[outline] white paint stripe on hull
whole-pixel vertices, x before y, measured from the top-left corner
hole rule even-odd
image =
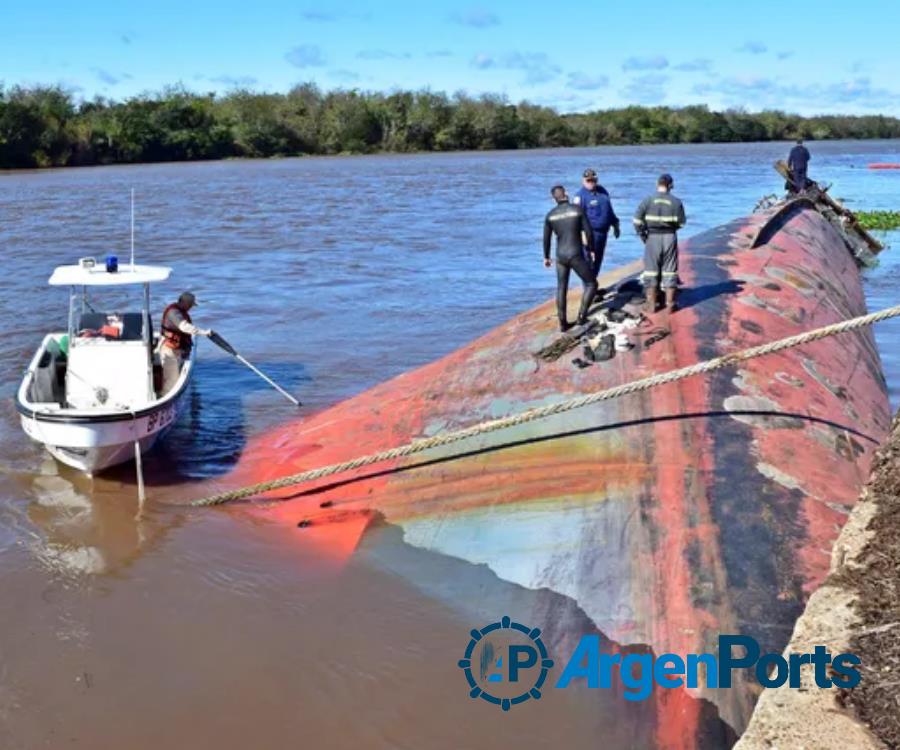
[[[58,422],[48,422],[22,416],[21,421],[23,429],[32,439],[43,444],[56,459],[63,463],[86,473],[94,473],[118,464],[125,463],[134,459],[133,443],[139,439],[142,453],[153,447],[158,439],[177,419],[187,394],[186,390],[175,401],[166,404],[148,414],[130,421],[69,424]]]

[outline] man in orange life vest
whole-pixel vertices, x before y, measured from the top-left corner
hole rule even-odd
[[[193,325],[189,312],[196,304],[196,297],[190,292],[184,292],[179,296],[178,301],[167,306],[163,313],[161,327],[162,334],[159,351],[163,374],[162,397],[172,389],[179,378],[182,362],[190,353],[193,345],[192,337],[196,335],[208,336],[212,332],[207,329],[201,329]]]

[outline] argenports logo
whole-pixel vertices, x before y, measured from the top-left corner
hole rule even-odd
[[[481,628],[470,631],[471,638],[458,665],[464,672],[470,688],[469,697],[497,705],[507,712],[514,705],[541,698],[541,690],[553,663],[540,636],[542,631],[511,621],[511,617],[505,616],[498,621]]]
[[[679,655],[667,652],[655,658],[649,653],[606,653],[601,651],[599,635],[583,635],[554,687],[562,690],[578,679],[591,689],[609,689],[619,682],[628,701],[642,701],[650,696],[655,685],[661,688],[696,688],[703,684],[707,688],[731,688],[735,671],[751,670],[756,681],[764,687],[801,688],[801,669],[805,666],[814,670],[815,684],[821,688],[853,688],[860,683],[859,658],[849,652],[832,657],[825,646],[816,646],[811,654],[762,653],[758,642],[748,635],[719,635],[717,654],[708,653]],[[541,698],[548,672],[554,664],[537,628],[530,628],[505,616],[501,620],[470,632],[471,638],[458,665],[465,673],[470,697],[487,701],[507,711],[514,705]]]

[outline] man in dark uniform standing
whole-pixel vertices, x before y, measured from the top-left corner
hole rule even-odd
[[[573,269],[581,280],[584,288],[578,318],[578,325],[587,323],[587,314],[597,291],[596,277],[583,254],[582,245],[587,246],[589,251],[593,252],[593,237],[591,225],[581,208],[569,202],[565,189],[559,184],[551,189],[551,194],[557,204],[546,216],[544,224],[543,244],[544,266],[550,268],[551,237],[555,233],[557,240],[556,258],[557,280],[557,312],[561,331],[565,331],[570,327],[567,320],[567,293],[570,273]]]
[[[677,230],[687,222],[682,201],[670,193],[675,183],[671,175],[663,173],[657,181],[657,192],[642,201],[633,218],[636,231],[645,244],[643,280],[646,298],[646,313],[656,312],[657,290],[660,286],[664,289],[666,306],[670,312],[674,311],[678,277],[678,257]]]
[[[806,188],[808,164],[811,158],[809,151],[803,144],[803,139],[798,139],[795,146],[791,149],[788,159],[788,165],[791,171],[795,192],[801,192]]]
[[[603,259],[608,237],[608,233],[611,227],[617,239],[620,235],[620,225],[619,220],[613,208],[608,191],[598,183],[597,172],[592,169],[586,169],[583,174],[582,186],[575,195],[572,202],[582,208],[591,226],[593,236],[592,271],[595,277],[599,274]]]

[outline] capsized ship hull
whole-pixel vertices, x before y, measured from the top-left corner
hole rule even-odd
[[[497,579],[573,602],[592,627],[619,648],[650,648],[655,654],[715,652],[719,633],[745,633],[757,638],[764,650],[782,651],[807,597],[825,576],[833,541],[866,478],[873,452],[889,429],[890,413],[880,362],[870,329],[747,362],[739,366],[550,418],[387,465],[270,495],[280,500],[254,510],[291,523],[312,522],[298,536],[336,555],[349,555],[374,517],[400,529],[407,545],[489,568]],[[548,364],[533,355],[557,336],[553,302],[526,312],[439,361],[396,378],[317,415],[290,423],[253,441],[227,484],[256,482],[362,455],[426,436],[662,372],[865,313],[859,272],[839,233],[807,202],[799,201],[783,209],[755,215],[702,234],[685,243],[681,254],[682,308],[669,318],[661,312],[654,319],[672,333],[651,347],[618,353],[612,360],[579,371],[570,364],[574,353]],[[634,742],[665,747],[722,746],[744,729],[759,689],[742,681],[729,690],[657,691],[642,714],[652,725],[652,738]],[[535,597],[534,611],[507,613],[546,630],[557,643],[571,643],[573,620],[546,608],[547,597]],[[607,284],[635,275],[635,265],[607,277]],[[709,719],[710,705],[722,727]]]

